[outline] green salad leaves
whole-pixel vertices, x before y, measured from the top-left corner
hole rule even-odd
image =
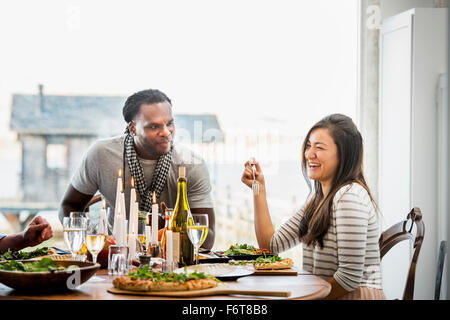
[[[249,255],[256,255],[260,254],[269,253],[270,252],[266,249],[259,249],[251,245],[246,244],[242,244],[240,245],[236,243],[236,244],[230,246],[230,248],[223,253],[227,256]]]
[[[200,272],[195,271],[192,273],[186,273],[188,272],[181,273],[167,272],[169,273],[159,272],[153,272],[150,270],[148,264],[143,268],[139,268],[134,271],[128,273],[128,277],[138,280],[150,279],[154,282],[162,281],[183,283],[190,280],[195,280],[211,278],[217,280],[210,275]]]
[[[259,257],[253,261],[254,266],[255,265],[257,264],[272,263],[283,260],[282,258],[277,255],[272,255],[274,256],[269,256]]]
[[[12,260],[4,263],[0,263],[0,270],[12,271],[33,272],[47,272],[63,270],[67,270],[71,267],[67,268],[56,265],[55,261],[50,258],[43,258],[40,260],[29,262],[23,262]]]
[[[43,247],[32,251],[27,252],[25,251],[16,251],[9,249],[4,253],[0,255],[0,260],[24,260],[33,258],[41,256],[48,255],[48,247]]]

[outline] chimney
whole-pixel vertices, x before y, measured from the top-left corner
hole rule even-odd
[[[38,84],[39,96],[39,112],[42,112],[44,107],[44,99],[43,88],[43,84]]]

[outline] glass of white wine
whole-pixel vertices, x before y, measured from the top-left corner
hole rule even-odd
[[[207,236],[209,223],[207,214],[191,214],[188,220],[187,229],[189,238],[194,247],[195,251],[195,262],[197,266],[199,259],[199,248],[204,242]]]
[[[88,219],[86,233],[86,245],[88,249],[92,256],[92,260],[95,264],[97,261],[97,256],[104,246],[105,242],[105,237],[107,233],[107,221],[98,213],[88,213]]]
[[[65,217],[63,220],[63,232],[64,240],[67,246],[71,252],[73,260],[77,260],[77,254],[81,249],[84,242],[87,226],[87,219],[81,217],[75,218]]]

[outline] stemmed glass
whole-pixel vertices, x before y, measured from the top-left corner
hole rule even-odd
[[[107,220],[103,217],[101,213],[97,211],[89,212],[86,215],[88,219],[85,239],[87,250],[91,253],[93,264],[97,263],[97,257],[99,253],[103,248],[105,243],[106,236],[108,233],[108,227]],[[90,281],[97,282],[104,281],[99,277],[95,276],[90,279]]]
[[[70,251],[71,251],[73,260],[77,260],[77,253],[80,251],[85,240],[85,236],[87,227],[87,218],[78,217],[74,218],[68,217],[64,217],[63,222],[63,233],[65,242]]]
[[[92,260],[95,264],[97,261],[97,256],[104,246],[105,242],[105,238],[107,234],[107,221],[97,212],[93,213],[88,213],[88,219],[86,233],[86,245],[88,249],[92,256]]]
[[[188,218],[188,224],[187,226],[188,236],[195,249],[195,263],[197,266],[199,259],[199,249],[205,240],[207,236],[208,230],[208,214],[191,214]]]

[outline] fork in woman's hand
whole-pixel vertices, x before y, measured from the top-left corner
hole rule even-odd
[[[252,169],[253,177],[252,190],[254,195],[258,195],[259,193],[259,184],[257,180],[256,182],[255,170],[256,172],[255,165],[255,158],[251,157],[249,161]]]

